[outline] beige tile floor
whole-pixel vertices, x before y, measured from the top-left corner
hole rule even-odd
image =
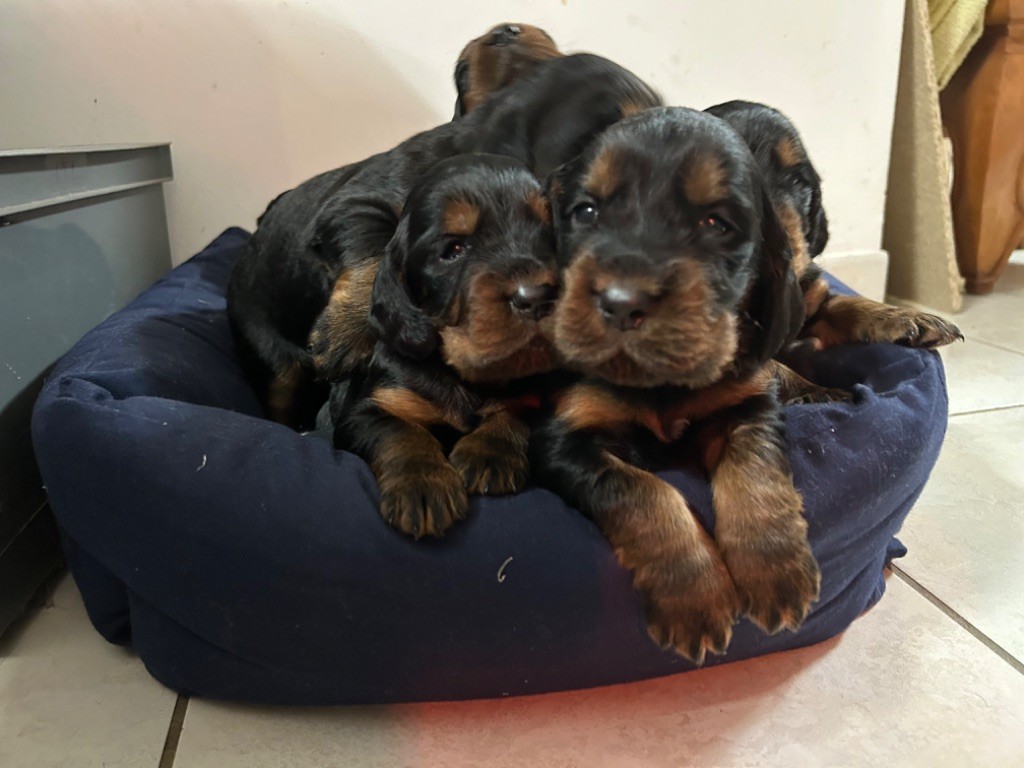
[[[1013,262],[994,296],[970,299],[958,321],[970,341],[944,352],[950,386],[952,413],[945,447],[931,480],[901,534],[911,553],[898,563],[883,601],[839,638],[816,647],[676,677],[589,691],[487,702],[313,710],[244,707],[180,699],[150,678],[137,658],[104,642],[89,626],[72,580],[64,576],[51,597],[0,641],[0,767],[109,766],[200,768],[295,766],[411,767],[528,766],[849,766],[889,764],[904,766],[1024,766],[1024,257]]]

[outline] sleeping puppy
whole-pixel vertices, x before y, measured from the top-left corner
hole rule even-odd
[[[714,116],[683,108],[652,109],[613,125],[577,160],[561,168],[549,182],[563,287],[554,315],[554,343],[568,365],[586,376],[561,396],[552,419],[534,431],[530,461],[538,479],[595,520],[643,595],[649,631],[655,641],[700,664],[708,651],[722,654],[728,645],[735,620],[742,611],[768,632],[799,626],[819,592],[819,571],[808,544],[801,497],[794,487],[784,448],[780,407],[767,363],[801,329],[804,302],[793,268],[788,238],[748,147],[728,125]],[[670,465],[695,446],[698,461],[710,475],[716,518],[714,541],[701,527],[678,491],[649,471]]]
[[[505,494],[521,490],[527,479],[527,427],[496,399],[486,399],[487,393],[498,394],[506,382],[552,370],[558,361],[548,338],[557,285],[549,209],[540,186],[524,164],[494,155],[466,155],[439,162],[424,176],[411,193],[375,279],[369,321],[377,340],[367,371],[335,386],[330,405],[336,446],[356,453],[368,462],[380,485],[382,515],[389,524],[415,537],[438,536],[467,513],[467,493]]]
[[[727,121],[750,147],[768,187],[777,213],[788,235],[793,252],[793,265],[804,293],[806,322],[800,336],[813,340],[816,348],[859,342],[889,342],[912,347],[933,348],[964,338],[957,327],[936,316],[905,308],[891,306],[861,297],[832,295],[820,269],[812,260],[822,253],[828,240],[828,223],[822,203],[821,180],[810,160],[796,127],[779,111],[766,105],[741,101],[731,101],[705,110]],[[819,387],[790,372],[784,378],[785,399],[831,400],[838,392]]]
[[[321,403],[296,401],[315,375],[334,382],[365,366],[374,344],[366,320],[376,268],[394,232],[409,190],[436,161],[464,153],[498,153],[524,162],[539,179],[580,152],[593,136],[623,116],[661,102],[647,85],[615,63],[590,54],[575,54],[539,63],[519,80],[502,88],[501,99],[489,99],[464,117],[415,136],[391,150],[352,165],[319,175],[272,201],[233,272],[228,291],[228,309],[242,357],[250,361],[274,419],[296,425],[296,414],[314,414]]]
[[[551,37],[539,28],[524,24],[503,23],[495,26],[483,35],[469,42],[459,55],[454,73],[457,96],[455,108],[455,118],[468,114],[493,93],[519,79],[538,63],[561,55]]]

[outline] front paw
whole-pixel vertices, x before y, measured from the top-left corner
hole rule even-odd
[[[902,310],[910,327],[906,328],[903,334],[893,339],[894,343],[901,344],[911,347],[931,349],[935,347],[947,345],[958,339],[962,342],[965,338],[957,326],[937,316],[911,310]]]
[[[502,439],[492,433],[474,432],[460,438],[448,458],[461,476],[466,489],[470,494],[499,495],[518,493],[525,488],[529,475],[529,468],[526,440],[517,441]]]
[[[796,630],[800,627],[820,593],[820,572],[809,546],[804,532],[801,528],[790,532],[763,535],[756,540],[742,541],[723,547],[723,554],[741,600],[744,614],[770,635],[784,629]]]
[[[380,481],[381,498],[380,507],[382,516],[389,525],[418,539],[424,536],[441,537],[452,524],[465,518],[468,508],[468,499],[462,477],[456,469],[446,462],[432,466],[411,468],[407,471],[395,471]]]
[[[659,560],[637,569],[634,573],[634,581],[643,593],[649,636],[663,649],[672,649],[698,666],[703,665],[707,651],[719,655],[724,654],[731,640],[732,630],[740,611],[740,601],[728,570],[712,546],[697,551]]]

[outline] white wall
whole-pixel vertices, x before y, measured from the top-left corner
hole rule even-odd
[[[546,28],[564,50],[588,50],[613,58],[652,83],[670,103],[701,107],[736,97],[773,103],[794,118],[825,181],[825,200],[833,225],[830,252],[879,250],[903,10],[896,0],[826,0],[658,0],[560,0],[399,2],[394,0],[4,0],[0,5],[0,148],[170,140],[177,179],[167,190],[173,257],[182,261],[227,225],[250,226],[272,196],[315,173],[389,147],[411,134],[450,119],[455,94],[450,71],[463,44],[498,21],[526,21]]]

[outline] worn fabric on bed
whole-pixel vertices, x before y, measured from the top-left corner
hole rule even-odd
[[[235,359],[224,299],[228,273],[249,235],[233,228],[85,337],[57,366],[37,403],[33,425],[35,447],[76,580],[95,627],[112,642],[132,645],[158,680],[191,695],[270,703],[335,704],[495,697],[601,685],[691,670],[690,663],[656,648],[647,637],[637,594],[596,527],[547,491],[532,489],[516,497],[474,499],[470,517],[440,541],[413,542],[381,523],[374,478],[362,460],[266,420]],[[818,382],[857,388],[857,403],[792,407],[786,410],[790,460],[807,508],[811,542],[822,571],[822,598],[800,631],[769,637],[746,621],[738,625],[727,655],[708,662],[718,664],[818,642],[841,632],[884,593],[883,565],[905,551],[894,537],[934,465],[947,422],[947,398],[939,356],[886,344],[831,349],[811,358]],[[682,468],[662,475],[681,490],[709,528],[713,523],[707,480]]]

